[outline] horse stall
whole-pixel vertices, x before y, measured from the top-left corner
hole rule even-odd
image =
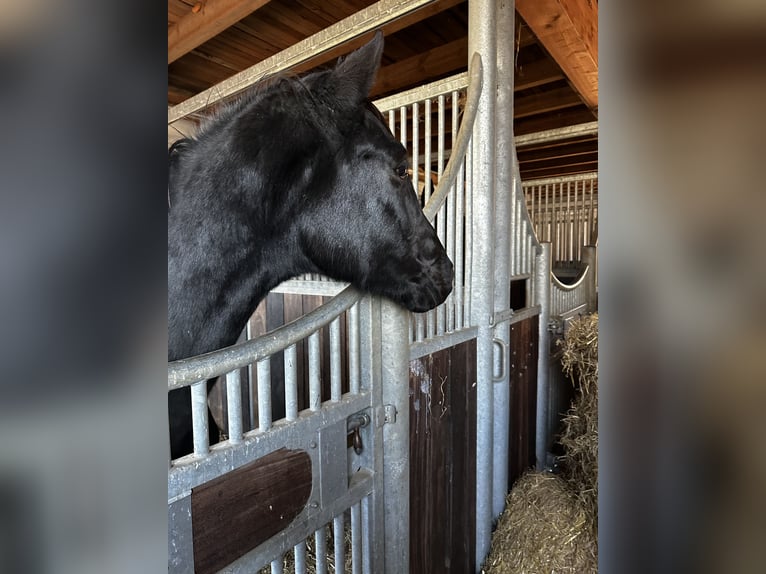
[[[314,273],[283,281],[259,303],[234,346],[168,363],[168,391],[189,388],[194,452],[170,458],[168,473],[168,572],[268,572],[434,573],[479,571],[489,548],[494,522],[503,510],[510,486],[529,466],[547,467],[557,397],[550,384],[551,331],[556,322],[595,306],[595,249],[586,246],[595,238],[597,209],[595,180],[577,179],[571,195],[556,181],[522,182],[513,133],[514,45],[500,39],[514,36],[514,4],[475,0],[468,2],[468,71],[373,101],[389,130],[407,148],[410,179],[423,211],[454,266],[454,285],[445,301],[427,312],[412,312],[384,297],[368,295],[345,282]],[[426,0],[381,0],[309,37],[230,80],[168,109],[169,126],[226,101],[263,77],[302,66],[313,57],[364,36],[432,3]],[[554,275],[556,267],[573,267],[585,261],[583,275],[570,284]]]

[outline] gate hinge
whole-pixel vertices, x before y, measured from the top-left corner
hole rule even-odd
[[[376,408],[376,426],[379,428],[386,424],[392,424],[396,422],[397,411],[394,405],[388,404]]]

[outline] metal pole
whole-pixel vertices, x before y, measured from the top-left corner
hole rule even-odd
[[[542,242],[536,260],[535,268],[537,293],[536,299],[541,308],[539,318],[538,360],[536,426],[536,464],[538,470],[543,470],[546,464],[548,435],[549,385],[549,339],[548,324],[550,316],[551,294],[551,284],[550,280],[551,268],[551,242]]]
[[[382,384],[383,404],[393,406],[395,410],[395,421],[389,421],[383,427],[383,447],[385,511],[384,517],[385,543],[385,574],[399,574],[409,572],[409,519],[410,515],[409,468],[409,375],[408,312],[388,300],[381,300],[381,334]]]
[[[596,247],[591,245],[587,245],[583,247],[583,261],[588,267],[588,277],[586,277],[587,308],[589,312],[595,312],[597,307],[596,298]]]
[[[473,250],[471,324],[478,327],[477,354],[476,529],[476,570],[478,571],[490,547],[492,524],[493,434],[494,429],[492,405],[494,401],[493,368],[493,299],[494,289],[493,254],[494,232],[493,220],[495,175],[495,140],[496,58],[496,0],[472,0],[469,5],[468,54],[480,53],[483,64],[483,86],[473,132]]]
[[[495,154],[496,170],[496,185],[494,202],[495,226],[494,312],[504,311],[510,308],[510,282],[511,255],[508,226],[511,212],[516,202],[517,193],[521,193],[516,187],[514,164],[515,150],[513,139],[513,106],[514,46],[512,42],[497,42],[497,96],[495,113],[496,137]],[[505,507],[505,499],[508,489],[508,472],[510,401],[509,372],[508,364],[501,367],[502,376],[494,380],[493,447],[492,518],[497,519]],[[496,25],[498,38],[514,37],[514,1],[497,1],[497,16]],[[506,321],[494,327],[494,337],[506,350],[510,344],[510,324]],[[501,360],[508,355],[505,351],[501,356]]]

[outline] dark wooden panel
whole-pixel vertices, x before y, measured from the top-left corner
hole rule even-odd
[[[535,316],[511,325],[511,340],[509,352],[510,417],[509,440],[509,488],[524,471],[535,464],[535,445],[538,339],[538,317]]]
[[[411,456],[410,483],[410,572],[414,574],[445,573],[450,572],[460,573],[473,571],[475,558],[475,483],[476,397],[476,342],[473,340],[411,362],[410,367],[410,452]]]
[[[281,449],[192,490],[191,499],[195,574],[204,574],[216,572],[231,562],[270,538],[286,527],[304,507],[311,493],[312,479],[310,456],[304,451]]]

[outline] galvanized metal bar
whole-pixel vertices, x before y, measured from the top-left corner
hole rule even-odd
[[[320,356],[320,337],[318,331],[311,334],[308,339],[308,354],[309,376],[309,408],[315,411],[321,409],[321,380],[320,375],[321,371]]]
[[[382,0],[355,13],[264,60],[238,73],[168,110],[168,124],[234,95],[246,89],[262,78],[286,70],[317,57],[336,47],[382,27],[433,2],[435,0]]]
[[[333,519],[334,556],[336,573],[341,572],[345,572],[345,556],[344,545],[345,541],[344,522],[344,515],[340,514]]]
[[[412,102],[412,157],[410,166],[412,170],[412,182],[413,188],[417,194],[418,193],[419,187],[419,148],[420,144],[419,139],[419,102]]]
[[[360,358],[361,351],[360,346],[359,317],[359,302],[350,308],[347,313],[348,355],[349,383],[349,392],[356,394],[360,393],[361,383]]]
[[[193,446],[193,451],[196,456],[203,456],[209,453],[208,405],[207,404],[207,381],[199,381],[191,386],[192,418]]]
[[[466,180],[465,197],[465,205],[466,217],[465,232],[466,236],[465,243],[465,276],[464,315],[464,326],[472,325],[471,319],[473,279],[472,271],[473,267],[473,154],[473,141],[466,152],[465,176]]]
[[[370,496],[361,500],[361,517],[364,527],[362,531],[362,570],[363,574],[374,574],[373,563],[372,540],[371,532],[373,525]],[[382,499],[382,493],[376,493]]]
[[[514,139],[516,146],[520,147],[572,138],[598,134],[598,121],[586,123],[543,131],[517,136]]]
[[[456,249],[454,262],[455,282],[454,286],[456,311],[455,312],[455,329],[458,330],[462,328],[464,324],[464,245],[465,241],[464,230],[464,216],[465,194],[464,184],[465,172],[465,161],[461,161],[458,173],[456,189],[456,209],[455,213],[456,227],[455,237]]]
[[[242,441],[243,431],[242,404],[242,399],[240,369],[234,371],[226,374],[227,415],[228,423],[228,440],[233,444],[237,444]]]
[[[330,356],[330,366],[331,400],[335,402],[340,401],[342,394],[341,359],[340,322],[338,317],[330,323],[329,330]]]
[[[283,574],[283,560],[280,556],[280,558],[275,560],[271,562],[271,574]]]
[[[407,147],[407,109],[405,106],[401,106],[399,111],[400,113],[400,141],[405,148]]]
[[[389,128],[392,134],[396,135],[395,122],[395,110],[390,110],[388,113]]]
[[[438,156],[437,161],[437,172],[440,183],[444,169],[445,133],[445,98],[444,94],[440,94],[437,99],[438,105],[438,120],[437,143]],[[442,245],[446,246],[446,207],[442,201],[442,205],[437,213],[436,222],[437,235]],[[444,333],[446,324],[446,310],[444,305],[440,305],[436,310],[436,334],[440,335]]]
[[[266,431],[270,429],[273,421],[272,416],[271,376],[270,371],[270,359],[267,358],[257,362],[258,411],[259,430]]]
[[[474,151],[473,176],[475,186],[473,201],[473,296],[471,314],[472,324],[478,326],[477,349],[477,405],[490,406],[494,403],[493,364],[493,330],[490,323],[493,313],[494,274],[492,270],[494,234],[495,155],[496,47],[496,8],[494,0],[472,0],[469,4],[468,53],[480,53],[483,63],[483,85],[488,88],[482,91],[473,132]],[[476,571],[480,569],[490,546],[492,526],[493,430],[493,409],[478,409],[476,435]]]
[[[306,562],[307,548],[305,541],[302,541],[295,545],[294,550],[294,554],[295,574],[307,574],[307,566]]]
[[[360,299],[360,294],[352,287],[348,287],[327,303],[300,318],[271,332],[266,336],[192,358],[176,361],[168,364],[168,390],[181,387],[200,380],[213,378],[267,357],[303,339],[316,330],[326,325]]]
[[[538,470],[544,470],[547,458],[549,399],[549,346],[550,348],[548,325],[551,315],[551,285],[550,281],[551,271],[551,243],[543,242],[538,250],[535,268],[537,295],[536,299],[540,307],[540,314],[538,322],[537,404],[536,421],[536,466]]]
[[[430,199],[432,193],[431,166],[432,159],[431,154],[432,121],[431,114],[431,105],[432,101],[429,97],[424,103],[425,108],[424,113],[424,148],[424,200],[427,204]],[[427,217],[429,221],[433,221],[433,217]]]
[[[494,260],[492,324],[496,313],[510,309],[510,275],[514,266],[518,270],[517,263],[511,260],[512,254],[508,240],[510,215],[521,202],[515,187],[513,162],[516,152],[513,139],[514,71],[514,43],[500,40],[496,45],[497,68],[496,75],[496,84],[496,101],[494,113],[494,122],[496,129],[495,142],[493,147],[495,167],[494,214],[494,237],[486,238],[494,243]],[[506,495],[508,491],[510,398],[508,351],[510,344],[510,326],[506,323],[494,323],[493,339],[500,347],[500,352],[492,359],[501,362],[498,377],[493,377],[492,402],[487,404],[477,402],[478,409],[493,409],[491,508],[492,521],[497,520],[505,507]],[[498,2],[495,22],[497,38],[514,37],[514,11],[513,2],[508,3]],[[516,224],[520,223],[520,218],[516,218]]]
[[[455,262],[456,256],[456,229],[458,222],[455,214],[456,204],[456,191],[454,183],[447,198],[447,231],[447,254],[451,261]],[[453,288],[446,301],[446,309],[447,321],[446,328],[447,332],[454,331],[456,322],[455,289]],[[458,94],[456,90],[452,94],[452,114],[451,137],[451,148],[454,148],[456,141],[458,129]]]
[[[409,347],[407,340],[408,315],[406,311],[388,300],[381,300],[381,333],[385,334],[381,341],[380,349],[382,376],[382,399],[384,405],[393,405],[396,412],[396,421],[383,425],[383,460],[385,464],[384,481],[385,503],[384,517],[385,545],[385,574],[399,574],[409,571],[410,505],[409,482],[409,430]]]
[[[462,73],[443,79],[432,82],[406,91],[373,101],[376,107],[382,112],[425,101],[436,97],[440,94],[444,94],[457,90],[465,89],[469,84],[469,76],[467,71]]]
[[[351,540],[351,556],[352,574],[361,574],[362,570],[362,534],[361,511],[361,504],[357,503],[351,507],[350,512]]]
[[[296,345],[292,345],[284,350],[284,371],[285,405],[286,419],[290,421],[296,420],[298,416],[297,369],[297,349]]]
[[[315,545],[316,567],[316,574],[327,574],[327,559],[326,536],[326,526],[323,526],[315,532]]]

